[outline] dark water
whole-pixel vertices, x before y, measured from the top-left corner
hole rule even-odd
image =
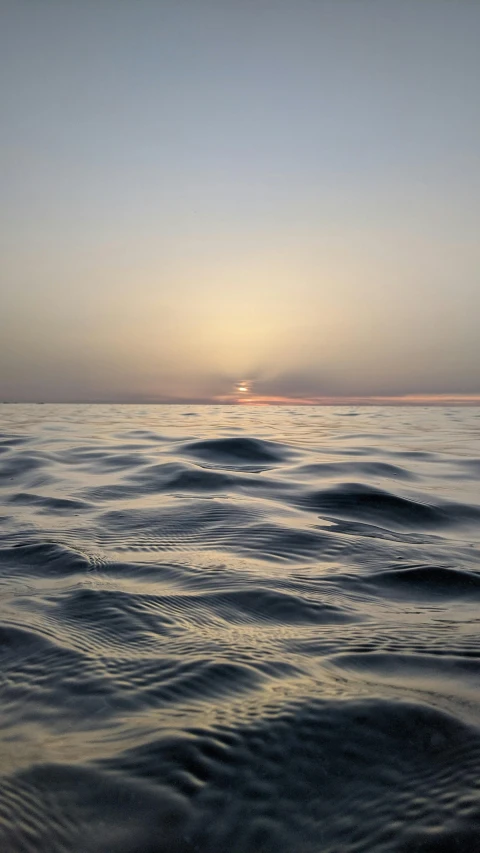
[[[1,738],[0,850],[9,853],[180,853],[360,853],[480,851],[480,409],[373,409],[198,407],[9,406],[0,407],[1,548],[0,553],[0,686]]]

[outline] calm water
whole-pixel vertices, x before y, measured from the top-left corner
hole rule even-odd
[[[60,406],[0,406],[0,702],[1,738],[0,849],[6,853],[181,853],[363,853],[480,851],[480,409]]]

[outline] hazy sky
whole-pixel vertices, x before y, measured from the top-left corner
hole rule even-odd
[[[139,0],[0,0],[1,219],[0,400],[322,399],[326,397],[480,393],[480,0]]]

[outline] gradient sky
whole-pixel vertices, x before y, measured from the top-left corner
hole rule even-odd
[[[0,400],[315,400],[414,395],[477,395],[480,391],[480,4],[474,0],[153,0],[0,0],[1,217]]]

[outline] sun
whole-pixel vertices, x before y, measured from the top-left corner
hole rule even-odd
[[[242,394],[248,394],[250,391],[250,383],[246,380],[242,380],[238,382],[237,382],[235,386],[235,389],[237,393]]]

